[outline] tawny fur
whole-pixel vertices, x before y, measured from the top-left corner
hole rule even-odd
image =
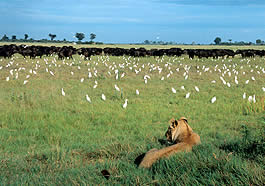
[[[167,140],[173,143],[174,145],[169,146],[159,150],[154,148],[150,150],[146,153],[139,166],[140,167],[146,168],[150,168],[154,162],[155,163],[158,160],[165,157],[168,157],[178,152],[187,152],[191,151],[193,146],[201,143],[200,138],[200,136],[192,131],[192,129],[188,124],[186,117],[182,117],[178,120],[172,119],[170,121],[170,125],[166,133]]]

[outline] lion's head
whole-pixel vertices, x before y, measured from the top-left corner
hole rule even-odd
[[[168,141],[172,143],[176,143],[181,142],[191,134],[192,130],[190,126],[189,126],[186,118],[185,117],[181,117],[179,120],[175,120],[173,117],[170,121],[170,124],[167,131],[165,135]]]

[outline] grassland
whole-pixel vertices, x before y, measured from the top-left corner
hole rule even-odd
[[[262,185],[265,180],[264,136],[265,128],[264,103],[265,93],[261,87],[265,87],[265,58],[243,59],[237,57],[233,59],[198,59],[190,60],[185,56],[181,58],[168,57],[158,58],[149,57],[140,58],[93,56],[91,61],[85,61],[75,54],[74,59],[59,60],[54,56],[43,59],[24,59],[17,54],[11,59],[0,59],[0,181],[1,185],[63,185],[67,184],[108,185],[248,185]],[[189,124],[201,137],[202,145],[195,147],[191,153],[180,153],[168,159],[159,160],[150,170],[136,168],[134,161],[139,155],[152,148],[160,148],[165,147],[157,141],[164,138],[164,134],[168,126],[168,121],[173,117],[178,118],[182,116],[188,117]],[[105,169],[110,172],[109,180],[105,179],[100,172]],[[225,81],[230,83],[230,88],[219,79],[222,74]],[[249,96],[255,95],[256,103],[248,101]],[[122,106],[127,98],[129,104],[125,110]],[[150,79],[145,84],[144,75],[149,75]],[[211,104],[211,98],[216,96],[217,101]],[[106,102],[101,99],[102,93],[106,96]],[[188,92],[192,93],[188,99],[184,98]],[[86,100],[86,94],[90,97],[91,103]],[[115,83],[121,91],[114,90]],[[176,88],[176,95],[172,92],[171,88]],[[200,88],[199,92],[195,91],[194,86]],[[118,80],[114,70],[118,70]],[[92,77],[87,77],[90,70]],[[237,75],[238,84],[234,83]],[[136,88],[141,94],[136,95]],[[138,74],[134,71],[142,69]],[[61,95],[64,88],[65,96]],[[246,99],[241,98],[246,93]],[[164,69],[159,73],[158,68]],[[185,90],[181,89],[183,85]]]

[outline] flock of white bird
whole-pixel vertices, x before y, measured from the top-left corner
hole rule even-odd
[[[260,65],[256,65],[259,63],[252,64],[257,59],[235,59],[239,62],[234,62],[233,59],[212,59],[212,64],[205,63],[198,63],[199,61],[203,62],[203,59],[192,60],[185,64],[188,59],[174,57],[168,58],[150,58],[151,62],[145,63],[141,61],[141,58],[125,57],[127,56],[119,57],[118,62],[112,61],[109,56],[101,56],[95,57],[90,61],[84,61],[81,56],[77,59],[69,59],[57,61],[55,57],[40,59],[36,59],[32,60],[28,59],[23,59],[16,56],[8,60],[0,59],[0,79],[7,82],[23,79],[23,85],[27,85],[30,81],[34,81],[34,75],[41,73],[48,73],[51,77],[56,77],[56,68],[60,68],[65,66],[70,67],[69,75],[74,76],[74,68],[80,71],[82,67],[87,69],[86,78],[82,77],[79,82],[83,83],[87,79],[94,82],[94,90],[98,85],[97,78],[103,74],[106,77],[113,78],[117,81],[133,74],[143,77],[143,83],[148,85],[148,82],[152,77],[159,76],[160,81],[164,81],[176,75],[181,74],[185,80],[189,80],[191,69],[200,76],[204,73],[207,77],[207,73],[219,73],[219,79],[209,80],[213,85],[219,80],[220,81],[229,88],[241,84],[248,84],[255,83],[256,79],[255,76],[261,76],[264,80],[265,76],[265,58],[259,58],[260,62]],[[256,103],[256,94],[247,96],[246,91],[243,94],[243,99],[246,99],[250,102]],[[243,81],[238,76],[243,77],[247,75],[251,74],[251,78]],[[214,95],[209,99],[210,103],[215,103],[217,99],[215,95]],[[265,81],[259,85],[263,92],[265,92]],[[84,95],[84,96],[89,103],[93,103],[88,94]],[[128,99],[125,99],[122,107],[127,109]],[[114,88],[118,92],[123,91],[115,83]],[[65,92],[64,88],[61,88],[61,95],[66,96],[67,92]],[[191,95],[191,92],[187,92],[184,98],[189,99]],[[194,85],[194,88],[197,93],[201,92],[198,86]],[[177,94],[177,89],[171,86],[172,93]],[[107,98],[106,95],[102,93],[101,98],[105,102]],[[134,93],[139,97],[140,93],[137,88]],[[184,84],[179,89],[185,90]],[[226,80],[230,78],[230,82]]]

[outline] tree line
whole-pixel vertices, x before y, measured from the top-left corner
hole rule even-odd
[[[236,41],[232,42],[232,39],[228,39],[227,41],[221,41],[223,40],[219,37],[217,37],[214,39],[214,43],[211,43],[211,45],[242,45],[265,45],[265,41],[261,40],[262,39],[257,39],[256,42],[257,43],[241,41]],[[156,41],[146,40],[139,44],[152,45],[176,45],[180,44],[187,45],[183,43],[178,43],[171,41],[170,42],[158,41]],[[194,42],[191,43],[191,45],[201,45]]]
[[[265,41],[261,40],[262,39],[258,39],[257,38],[256,43],[250,42],[239,41],[238,43],[238,41],[232,42],[232,39],[228,39],[228,41],[226,42],[222,42],[222,39],[220,37],[216,37],[214,41],[215,45],[265,45]]]
[[[49,33],[48,35],[50,38],[50,40],[46,39],[36,40],[32,38],[31,37],[30,39],[28,34],[24,34],[24,38],[19,39],[18,40],[16,35],[12,35],[11,38],[11,40],[5,33],[4,35],[0,40],[2,42],[49,42],[62,43],[60,42],[67,43],[73,43],[73,41],[69,41],[65,39],[61,40],[53,40],[58,36],[55,34]],[[257,38],[256,43],[250,42],[246,42],[242,41],[238,42],[239,41],[232,42],[232,39],[228,39],[228,41],[224,42],[220,37],[216,37],[214,40],[214,44],[217,45],[265,45],[265,41],[258,39]],[[78,32],[73,36],[78,40],[77,43],[80,44],[104,44],[101,42],[96,42],[92,41],[96,38],[96,34],[92,33],[90,35],[90,41],[88,42],[83,42],[81,41],[85,38],[85,34],[80,32]],[[137,43],[139,44],[152,45],[177,45],[178,43],[172,41],[168,42],[160,41],[152,41],[146,40],[142,43]],[[197,43],[193,42],[190,44],[194,45]]]
[[[50,38],[50,40],[46,39],[36,40],[32,38],[31,37],[30,39],[28,34],[24,34],[24,38],[19,39],[18,40],[16,35],[12,35],[10,39],[5,33],[4,35],[0,40],[0,41],[5,42],[54,42],[61,43],[59,42],[67,43],[71,43],[74,41],[69,41],[65,39],[61,40],[53,40],[58,36],[55,34],[49,33],[48,35]],[[90,41],[88,42],[82,42],[82,41],[85,37],[85,35],[86,34],[77,32],[74,36],[78,41],[77,43],[80,44],[104,44],[101,42],[96,42],[92,41],[96,38],[96,34],[92,33],[90,35]]]

